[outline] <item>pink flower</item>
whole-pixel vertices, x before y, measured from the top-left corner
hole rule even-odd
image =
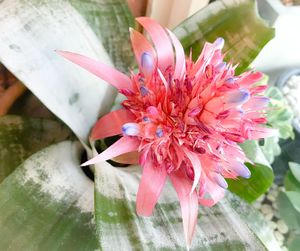
[[[136,209],[139,215],[147,216],[151,215],[168,176],[171,181],[178,195],[181,207],[185,236],[188,246],[190,245],[196,226],[199,203],[205,206],[211,206],[218,202],[224,195],[227,184],[224,178],[235,179],[239,176],[246,178],[250,178],[250,172],[244,164],[247,159],[244,153],[238,144],[250,139],[259,139],[271,135],[273,131],[260,125],[266,123],[265,113],[268,100],[262,93],[268,86],[256,85],[263,73],[250,71],[235,77],[235,66],[230,63],[226,64],[221,50],[225,41],[220,37],[213,43],[206,43],[201,54],[195,63],[190,57],[186,58],[182,46],[173,33],[163,28],[153,20],[145,17],[136,19],[150,35],[152,43],[136,30],[131,30],[131,42],[139,67],[138,73],[132,72],[130,77],[110,67],[81,55],[68,52],[58,52],[63,56],[113,85],[127,98],[122,104],[124,108],[107,114],[98,121],[92,131],[91,138],[95,140],[115,135],[123,134],[123,137],[106,150],[83,165],[88,165],[107,160],[125,153],[139,151],[139,162],[143,169],[143,173],[137,194]],[[129,156],[128,163],[133,163],[134,159]]]

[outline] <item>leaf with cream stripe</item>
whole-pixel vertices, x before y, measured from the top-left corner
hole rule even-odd
[[[67,251],[80,250],[90,251],[98,248],[95,233],[93,209],[94,209],[93,190],[93,182],[86,177],[80,167],[80,157],[83,151],[78,142],[65,141],[47,148],[33,155],[0,184],[0,234],[1,238],[0,245],[0,250],[26,251],[55,250]]]

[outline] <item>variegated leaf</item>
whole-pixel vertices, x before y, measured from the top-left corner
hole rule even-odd
[[[103,81],[65,60],[55,53],[57,49],[77,52],[97,59],[111,66],[112,64],[106,50],[113,56],[114,62],[121,67],[127,68],[123,65],[130,61],[128,35],[128,25],[132,23],[132,18],[127,6],[122,0],[106,1],[99,0],[95,1],[86,1],[74,0],[64,1],[56,0],[52,1],[40,0],[5,0],[0,2],[0,61],[30,89],[50,110],[70,127],[81,140],[86,141],[90,130],[97,118],[109,110],[114,100],[115,90]],[[101,43],[105,43],[105,48]]]
[[[0,118],[0,183],[16,168],[31,155],[41,149],[52,144],[72,138],[72,132],[65,126],[61,123],[56,121],[36,118],[28,118],[12,115],[8,115]]]
[[[135,202],[140,176],[140,167],[116,168],[105,162],[95,166],[95,211],[98,241],[101,249],[109,251],[120,250],[186,250],[180,209],[178,200],[173,188],[167,184],[151,217],[138,217],[135,211]],[[228,197],[212,208],[200,208],[199,213],[198,224],[192,245],[191,250],[266,250],[266,248],[262,243],[263,240],[266,246],[273,247],[273,250],[280,250],[274,238],[266,224],[262,224],[263,220],[252,215],[248,220],[244,215],[252,210],[250,206],[235,197]],[[261,225],[263,235],[259,237],[251,229],[247,223]],[[234,208],[244,208],[243,214],[238,213]],[[256,231],[257,227],[252,229]],[[264,236],[268,236],[267,240]]]
[[[217,38],[222,36],[225,40],[225,46],[223,51],[226,53],[225,61],[226,60],[239,65],[236,71],[240,73],[247,68],[267,42],[274,37],[274,30],[267,27],[263,20],[258,18],[255,1],[251,0],[220,0],[210,4],[183,22],[177,27],[174,30],[175,34],[179,37],[188,55],[192,49],[194,59],[197,58],[202,49],[205,41],[213,42]]]
[[[0,184],[0,250],[13,251],[30,251],[53,250],[69,251],[79,250],[90,251],[98,248],[95,234],[94,221],[93,182],[87,178],[79,166],[80,162],[80,157],[83,151],[78,142],[65,141],[56,145],[54,145],[33,155]]]

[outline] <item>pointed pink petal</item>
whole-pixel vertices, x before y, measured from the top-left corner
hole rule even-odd
[[[241,76],[237,81],[237,82],[241,87],[245,86],[249,86],[254,84],[255,83],[256,83],[262,79],[264,75],[260,72],[246,72],[241,75]]]
[[[113,161],[124,164],[138,164],[139,160],[139,152],[137,151],[133,151],[135,152],[126,153],[121,155],[114,158],[113,157]]]
[[[201,75],[201,74],[204,70],[207,65],[207,61],[211,59],[215,51],[215,48],[212,43],[206,42],[203,47],[202,51],[195,63],[191,74],[196,74],[197,72],[197,75]]]
[[[268,137],[278,136],[278,131],[277,129],[269,128],[258,126],[254,126],[251,131],[251,133],[249,139],[254,140],[256,140]]]
[[[136,204],[136,210],[138,215],[143,216],[149,216],[151,215],[156,204],[160,194],[165,184],[167,175],[166,169],[160,166],[154,167],[152,161],[148,160],[143,168],[143,172],[138,191],[137,195]]]
[[[256,94],[263,93],[267,88],[268,90],[268,85],[261,85],[257,86],[250,88],[251,95],[254,96]]]
[[[178,171],[170,173],[170,178],[179,198],[181,209],[182,214],[185,237],[187,244],[188,248],[190,247],[195,230],[197,222],[198,210],[198,200],[197,195],[195,190],[191,195],[190,192],[192,187],[192,183],[181,169],[176,170]]]
[[[159,24],[155,21],[147,17],[138,17],[140,18],[136,18],[136,19],[146,30],[150,35],[151,38],[153,42],[157,53],[158,61],[158,66],[163,70],[170,66],[173,66],[174,58],[173,48],[170,40],[164,28],[162,28],[160,24]]]
[[[205,199],[201,198],[199,199],[199,203],[205,206],[211,207],[217,203],[217,202],[223,198],[225,194],[225,190],[218,185],[207,178],[205,182],[205,192],[210,195],[210,199]]]
[[[123,137],[120,139],[104,151],[95,157],[84,163],[81,165],[84,166],[91,165],[97,163],[102,162],[106,160],[111,159],[122,154],[135,151],[137,150],[139,145],[139,141],[136,138],[132,137]]]
[[[195,189],[199,182],[201,174],[201,170],[202,168],[200,160],[198,156],[193,152],[192,152],[185,148],[182,148],[184,152],[190,161],[193,167],[194,171],[194,179],[192,187],[190,193],[194,192]]]
[[[111,67],[101,63],[95,60],[82,55],[65,51],[57,51],[60,55],[72,62],[82,67],[88,71],[109,83],[118,89],[127,89],[132,90],[131,79],[124,74],[118,71]]]
[[[135,56],[139,66],[141,67],[141,61],[143,53],[149,53],[154,61],[154,65],[156,65],[156,53],[152,45],[142,34],[137,31],[133,29],[130,29],[130,35],[132,47],[134,51]]]
[[[246,103],[241,107],[245,110],[261,110],[267,107],[267,106],[270,101],[270,99],[266,97],[262,96],[254,96]]]
[[[176,63],[174,73],[174,78],[176,79],[180,79],[184,76],[185,72],[186,63],[185,58],[185,53],[183,48],[180,42],[174,34],[169,30],[167,30],[170,37],[172,41],[175,51]]]
[[[121,129],[123,124],[134,121],[135,117],[132,113],[125,109],[121,109],[109,113],[104,116],[98,120],[92,130],[91,137],[92,140],[96,140],[116,135],[121,134]]]

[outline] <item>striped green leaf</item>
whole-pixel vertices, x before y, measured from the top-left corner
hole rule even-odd
[[[134,59],[132,49],[129,40],[129,27],[134,27],[135,23],[126,1],[122,0],[68,0],[87,21],[95,33],[101,40],[104,47],[109,54],[115,66],[120,70],[127,72]]]
[[[284,180],[284,186],[287,192],[288,191],[296,191],[300,193],[300,182],[298,181],[290,170],[289,169],[286,173]]]
[[[103,81],[65,60],[55,53],[55,49],[74,51],[98,59],[107,64],[112,65],[109,54],[118,66],[125,69],[130,59],[129,52],[130,48],[128,32],[128,26],[133,23],[131,15],[123,0],[111,0],[107,1],[99,0],[71,0],[67,1],[55,0],[51,1],[43,0],[5,0],[0,2],[0,61],[38,97],[51,111],[68,125],[81,140],[86,141],[91,128],[99,116],[109,111],[114,99],[115,90]]]
[[[191,49],[195,60],[201,52],[204,42],[208,41],[211,42],[219,37],[223,37],[225,40],[225,46],[223,51],[226,53],[226,60],[235,63],[239,63],[237,70],[238,74],[247,68],[267,42],[274,37],[274,30],[266,26],[262,20],[258,18],[255,1],[251,0],[219,0],[209,5],[192,16],[175,28],[174,32],[180,39],[185,49],[186,53],[189,53]]]
[[[51,250],[64,251],[90,251],[98,248],[95,233],[93,214],[94,205],[93,198],[93,182],[86,177],[79,166],[82,149],[79,144],[70,141],[67,141],[54,145],[33,155],[0,184],[0,234],[1,238],[0,245],[0,250],[11,251],[32,251]]]
[[[0,117],[0,183],[16,168],[31,155],[41,149],[51,144],[68,139],[68,138],[73,137],[71,131],[64,125],[56,121],[34,118],[26,118],[18,116],[9,115],[4,117]]]
[[[135,204],[136,194],[140,177],[140,167],[116,168],[105,162],[96,166],[95,171],[95,212],[97,231],[97,237],[101,249],[109,251],[118,250],[186,250],[180,209],[178,200],[173,188],[167,183],[156,207],[153,216],[149,217],[137,217],[135,210]],[[280,250],[273,236],[267,226],[263,222],[262,217],[258,218],[252,211],[251,207],[236,197],[231,195],[212,208],[200,208],[196,235],[193,240],[191,250],[266,250],[266,247],[273,247],[273,250]],[[255,224],[261,226],[261,231],[256,232]],[[248,220],[245,215],[249,216]]]

